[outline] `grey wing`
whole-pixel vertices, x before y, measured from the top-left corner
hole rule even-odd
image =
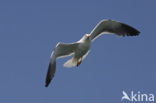
[[[93,40],[102,34],[107,33],[113,33],[119,36],[134,36],[139,35],[140,32],[134,28],[128,25],[117,21],[111,20],[103,20],[97,24],[95,28],[91,31],[90,35],[90,39]]]
[[[59,43],[55,46],[57,47],[54,49],[54,53],[53,56],[54,54],[56,58],[59,58],[68,56],[72,54],[72,52],[73,54],[78,45],[78,43]]]
[[[48,87],[49,84],[54,76],[56,69],[56,59],[60,57],[68,56],[74,52],[78,45],[78,43],[64,44],[66,43],[58,43],[55,48],[51,55],[50,60],[50,61],[48,69],[46,79],[46,80],[45,84],[46,82],[45,86]]]

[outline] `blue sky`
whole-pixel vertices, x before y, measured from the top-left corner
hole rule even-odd
[[[156,87],[155,79],[156,77],[156,53],[156,34],[155,29],[156,21],[155,23],[156,13],[155,14],[156,6],[156,0],[104,0],[98,1],[82,0],[74,1],[70,0],[64,1],[59,0],[55,1],[37,0],[15,0],[13,1],[5,0],[0,1],[0,63],[0,102],[3,103],[59,103],[120,103],[123,89],[128,92],[133,91],[139,91],[143,93],[155,93]],[[63,42],[68,43],[77,41],[85,34],[90,32],[98,22],[103,19],[111,19],[120,21],[130,25],[138,29],[142,33],[136,37],[119,37],[115,35],[104,35],[94,41],[91,47],[91,51],[87,57],[78,68],[76,67],[69,69],[62,66],[65,61],[70,58],[59,59],[57,62],[57,68],[55,76],[48,88],[44,87],[45,79],[49,61],[49,57],[57,42]]]

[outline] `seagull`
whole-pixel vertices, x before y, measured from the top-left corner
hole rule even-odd
[[[119,36],[135,36],[139,35],[140,32],[136,29],[126,24],[122,23],[118,21],[112,20],[103,20],[99,22],[91,32],[90,34],[85,34],[79,41],[72,43],[62,43],[60,42],[57,44],[50,57],[50,60],[48,69],[45,83],[45,87],[49,87],[48,86],[54,76],[56,69],[56,60],[59,58],[66,57],[72,55],[73,55],[71,59],[69,59],[66,63],[65,61],[64,67],[70,68],[75,66],[79,66],[84,58],[88,55],[91,45],[91,44],[95,39],[103,34],[115,34]]]

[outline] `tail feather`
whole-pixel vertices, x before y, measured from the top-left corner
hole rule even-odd
[[[76,66],[78,61],[77,59],[72,57],[72,58],[68,60],[68,61],[64,63],[64,67],[70,68]]]

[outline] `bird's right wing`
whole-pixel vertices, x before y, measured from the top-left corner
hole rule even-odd
[[[50,61],[48,69],[46,78],[46,82],[45,86],[47,87],[49,84],[51,80],[54,76],[56,69],[56,59],[62,57],[68,56],[72,54],[74,52],[78,45],[78,43],[72,43],[68,44],[62,43],[58,43],[55,48],[51,55],[50,60]]]
[[[90,38],[92,41],[102,34],[109,34],[113,33],[119,36],[135,36],[139,34],[140,32],[134,28],[126,24],[122,23],[118,21],[112,20],[103,20],[99,22],[96,26],[91,32],[90,34]]]

